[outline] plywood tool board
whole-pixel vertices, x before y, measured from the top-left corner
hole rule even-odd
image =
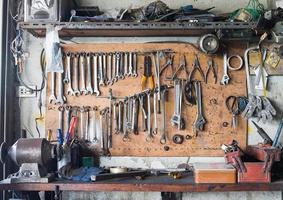
[[[222,68],[223,64],[222,55],[213,57],[218,69],[218,81],[215,85],[211,72],[209,76],[208,83],[202,82],[203,112],[207,122],[205,126],[205,131],[199,133],[197,138],[193,132],[193,126],[196,116],[196,106],[188,106],[183,104],[182,115],[185,120],[185,130],[180,131],[175,127],[171,127],[170,120],[174,110],[174,89],[170,89],[168,93],[168,99],[166,103],[166,110],[167,132],[169,140],[165,145],[160,144],[161,131],[155,136],[153,142],[146,142],[147,133],[140,131],[138,135],[130,134],[130,141],[124,142],[121,135],[117,135],[113,133],[113,144],[110,150],[112,156],[220,156],[224,154],[220,148],[221,144],[226,143],[234,139],[239,142],[240,147],[245,148],[246,144],[246,137],[247,121],[238,116],[238,126],[235,131],[230,127],[232,118],[225,105],[226,98],[231,95],[242,96],[246,96],[246,78],[244,70],[230,72],[231,81],[229,85],[223,86],[219,84],[222,77]],[[128,52],[132,51],[145,52],[155,51],[161,49],[170,49],[175,52],[173,65],[175,69],[179,66],[180,55],[186,55],[187,70],[191,71],[195,54],[198,55],[202,70],[205,72],[207,68],[207,55],[201,53],[190,44],[170,43],[149,43],[145,44],[81,44],[63,45],[63,52]],[[141,76],[143,73],[144,59],[144,55],[138,55],[138,71],[139,75],[136,79],[131,77],[120,80],[112,86],[100,87],[101,95],[104,96],[108,95],[109,88],[113,89],[113,95],[122,97],[129,96],[141,91]],[[109,100],[89,95],[76,97],[65,94],[67,98],[67,105],[76,106],[97,106],[102,109],[109,105]],[[46,114],[46,130],[52,130],[53,134],[54,139],[58,125],[58,111],[54,105],[48,104]],[[171,137],[175,134],[180,134],[185,136],[190,135],[192,138],[188,140],[184,140],[183,144],[174,144]],[[236,53],[241,55],[244,50],[240,48],[229,49],[229,54]],[[50,93],[50,75],[48,75],[47,100]],[[197,80],[201,80],[199,73],[197,72],[195,78]],[[158,116],[158,125],[160,128],[161,120],[161,116]],[[161,77],[161,84],[167,84],[163,77]],[[184,73],[179,75],[180,78],[185,78],[186,74]],[[223,126],[224,121],[229,123],[228,127]],[[169,150],[165,151],[163,146],[168,146]],[[166,60],[161,59],[161,67]],[[141,122],[141,113],[139,117]]]

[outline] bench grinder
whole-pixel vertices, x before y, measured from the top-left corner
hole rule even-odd
[[[5,181],[7,181],[10,183],[37,182],[41,182],[45,183],[51,181],[55,177],[54,173],[50,173],[50,167],[56,165],[56,145],[53,145],[43,138],[35,138],[29,139],[25,138],[21,138],[10,147],[9,148],[5,142],[3,142],[0,147],[0,157],[2,164],[6,163],[9,158],[16,164],[20,167],[19,172],[9,175]]]

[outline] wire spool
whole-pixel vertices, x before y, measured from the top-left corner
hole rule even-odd
[[[201,36],[198,43],[200,50],[207,54],[215,54],[219,48],[219,40],[217,36],[213,34],[208,34]]]

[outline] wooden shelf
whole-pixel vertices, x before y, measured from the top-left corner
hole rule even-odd
[[[37,37],[45,37],[46,27],[49,25],[59,26],[61,29],[59,33],[61,37],[85,37],[104,36],[123,37],[134,36],[138,37],[145,36],[197,36],[202,35],[208,33],[215,33],[219,30],[221,30],[225,33],[227,31],[245,31],[250,30],[254,33],[258,26],[258,22],[204,22],[200,23],[196,22],[143,22],[139,23],[135,22],[69,22],[47,23],[29,23],[21,22],[17,25],[22,29],[28,31]]]
[[[167,176],[156,176],[148,177],[143,180],[137,180],[133,178],[122,178],[96,182],[94,183],[86,183],[76,182],[66,181],[68,182],[57,181],[50,183],[35,183],[13,184],[6,184],[0,181],[0,190],[30,191],[55,191],[55,188],[58,186],[60,191],[87,191],[91,192],[104,191],[144,191],[151,192],[149,191],[172,192],[214,192],[237,191],[283,191],[283,180],[279,180],[271,183],[272,184],[256,183],[234,184],[195,184],[192,174],[184,175],[182,179],[175,180]]]

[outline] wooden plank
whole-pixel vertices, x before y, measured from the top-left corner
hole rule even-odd
[[[193,126],[196,116],[196,106],[183,106],[182,114],[185,119],[186,125],[186,130],[180,131],[170,125],[170,119],[173,113],[174,108],[173,95],[173,90],[169,91],[166,107],[167,130],[170,141],[165,145],[169,146],[169,151],[164,151],[164,145],[159,143],[161,132],[157,135],[152,143],[145,141],[146,133],[140,132],[138,136],[130,134],[131,142],[122,142],[122,136],[113,134],[113,146],[110,150],[112,156],[222,156],[223,152],[220,148],[221,144],[227,143],[233,139],[238,140],[240,147],[244,149],[246,145],[246,129],[247,125],[246,120],[239,117],[238,126],[235,131],[230,127],[223,127],[223,122],[231,123],[231,115],[225,106],[225,99],[231,95],[246,96],[246,80],[244,70],[230,72],[231,80],[229,86],[221,86],[219,83],[222,77],[222,56],[220,55],[213,58],[218,67],[218,83],[215,85],[210,73],[208,84],[202,83],[203,97],[203,107],[204,115],[207,121],[204,132],[199,133],[197,138],[193,132]],[[206,72],[207,64],[207,55],[202,54],[189,44],[171,43],[150,43],[146,44],[81,44],[63,45],[63,51],[78,52],[84,51],[89,52],[136,51],[147,52],[153,50],[171,48],[175,53],[174,66],[175,70],[179,65],[179,59],[182,54],[186,55],[187,67],[191,72],[192,68],[192,63],[194,59],[194,55],[198,54],[202,69]],[[114,96],[129,96],[141,91],[140,80],[141,82],[141,75],[136,78],[127,78],[124,80],[120,80],[112,86]],[[74,106],[97,106],[102,109],[109,104],[108,100],[89,95],[76,97],[66,95],[68,104]],[[58,126],[58,113],[56,106],[48,105],[46,115],[46,130],[51,129],[55,138],[55,133]],[[174,134],[188,135],[192,136],[192,140],[185,140],[182,145],[174,144],[172,138]],[[143,74],[143,56],[138,55],[138,67],[139,75]],[[237,53],[242,55],[243,49],[241,48],[229,49],[229,54]],[[102,95],[106,95],[110,87],[101,87]],[[47,99],[50,93],[50,81],[48,81],[47,92]],[[200,75],[196,72],[196,79],[200,81]],[[162,116],[158,116],[159,128]],[[162,78],[162,84],[168,84]],[[185,78],[185,73],[179,76]],[[164,59],[160,64],[164,64]],[[50,80],[50,75],[47,79]]]

